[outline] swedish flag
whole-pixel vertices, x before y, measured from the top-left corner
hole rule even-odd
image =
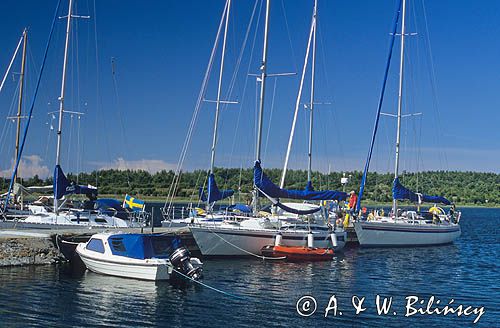
[[[133,211],[139,212],[144,210],[145,208],[145,202],[142,200],[137,199],[127,194],[126,193],[125,198],[123,203],[123,207],[131,209]]]

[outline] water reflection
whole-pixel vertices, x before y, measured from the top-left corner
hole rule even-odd
[[[275,262],[246,259],[204,259],[204,283],[245,299],[236,299],[201,286],[192,284],[172,284],[168,282],[151,282],[100,275],[69,266],[55,266],[0,268],[0,326],[88,327],[93,326],[127,327],[170,326],[269,326],[273,325],[302,326],[358,326],[361,318],[363,326],[463,326],[472,322],[466,318],[423,317],[407,318],[400,316],[388,318],[378,317],[374,311],[374,296],[378,294],[395,298],[396,310],[402,312],[406,295],[435,296],[446,302],[452,297],[459,303],[485,306],[486,312],[478,326],[493,327],[500,319],[494,311],[498,308],[497,296],[500,292],[498,285],[499,273],[498,210],[490,212],[478,211],[486,215],[473,217],[475,210],[464,211],[462,225],[463,236],[454,244],[441,247],[386,249],[348,248],[331,262],[301,263]],[[300,296],[314,295],[318,302],[318,313],[309,318],[299,317],[295,311],[295,303]],[[324,319],[323,312],[331,295],[336,295],[345,312],[342,317]],[[349,302],[352,295],[367,296],[367,306],[373,310],[356,317]]]

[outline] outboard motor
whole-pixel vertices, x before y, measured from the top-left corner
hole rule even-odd
[[[184,247],[179,247],[173,251],[169,258],[170,261],[176,270],[194,280],[200,279],[201,277],[202,267],[194,267],[190,261],[191,259],[189,251]]]

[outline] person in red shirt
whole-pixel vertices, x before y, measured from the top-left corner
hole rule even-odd
[[[350,192],[350,197],[348,205],[350,210],[353,211],[356,205],[357,201],[357,196],[355,192],[353,191]]]

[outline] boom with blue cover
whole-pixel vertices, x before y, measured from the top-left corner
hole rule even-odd
[[[229,197],[233,195],[235,191],[228,189],[230,190],[219,190],[215,181],[215,178],[213,173],[211,173],[208,178],[207,189],[208,198],[203,189],[204,188],[200,188],[200,199],[204,202],[209,201],[207,202],[212,203]]]
[[[392,191],[393,195],[393,199],[400,200],[409,200],[413,202],[420,203],[426,202],[433,203],[441,203],[446,205],[450,205],[452,203],[444,197],[440,196],[434,196],[417,193],[410,190],[405,187],[400,183],[399,178],[394,179]]]
[[[74,183],[69,181],[61,169],[60,165],[56,165],[54,172],[54,180],[53,187],[54,195],[57,199],[61,199],[64,195],[71,194],[84,194],[89,196],[96,197],[98,192],[97,188],[79,185],[74,184]]]
[[[304,190],[291,190],[279,188],[269,179],[262,169],[259,161],[256,161],[254,168],[254,183],[256,187],[270,197],[279,198],[284,198],[304,200],[345,200],[348,195],[344,192],[332,190],[314,191],[310,180]]]

